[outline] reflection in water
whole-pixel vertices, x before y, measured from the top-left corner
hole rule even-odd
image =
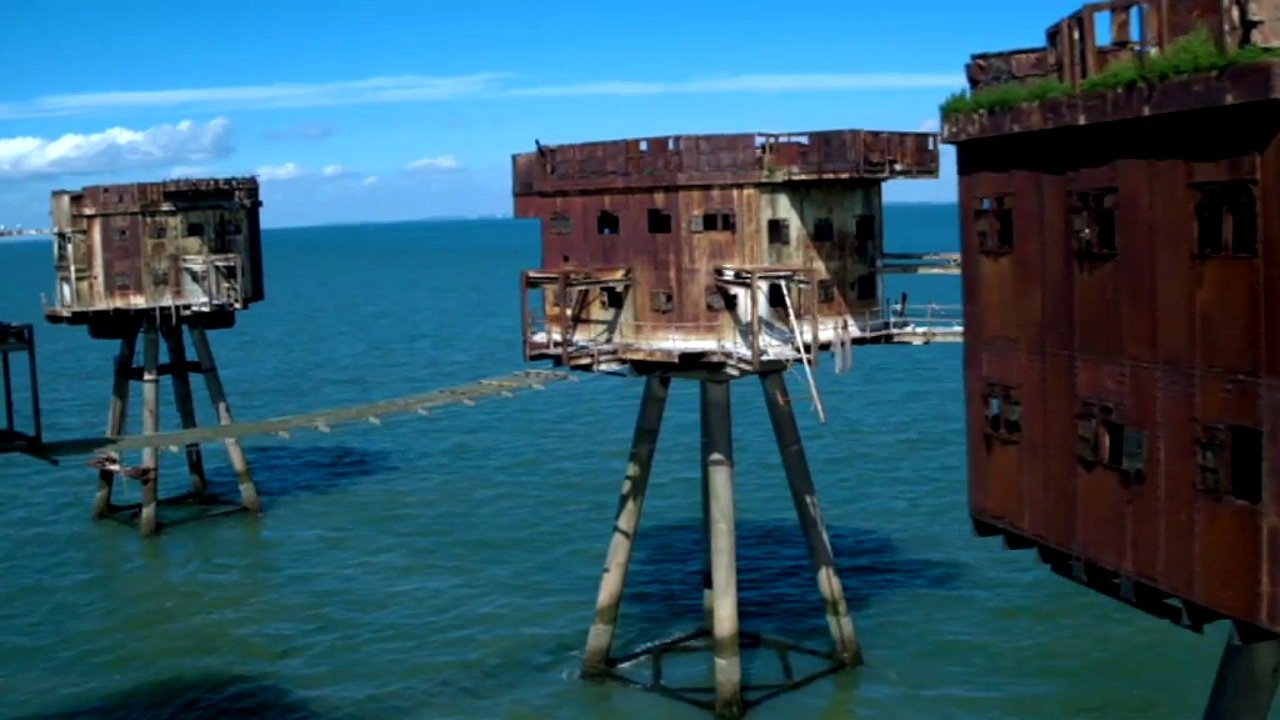
[[[247,446],[246,453],[260,496],[266,498],[326,494],[402,468],[393,461],[390,452],[349,445],[320,446],[286,444]],[[226,462],[207,462],[211,490],[220,495],[237,498],[238,492],[235,474]]]
[[[804,537],[797,521],[741,519],[737,526],[737,546],[740,619],[743,627],[770,634],[803,635],[825,630],[824,611]],[[701,526],[694,521],[676,524],[641,525],[626,588],[619,630],[635,640],[649,641],[681,629],[702,618],[702,578],[706,544]],[[946,561],[905,556],[887,535],[859,528],[831,527],[827,528],[850,608],[855,613],[886,594],[901,590],[954,588],[960,577],[955,565]]]
[[[215,675],[200,677],[171,678],[135,687],[107,697],[103,701],[76,708],[26,717],[25,720],[197,720],[220,718],[270,718],[284,720],[326,720],[337,716],[322,716],[288,689],[244,675]]]

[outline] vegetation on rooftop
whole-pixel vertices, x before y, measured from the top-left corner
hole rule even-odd
[[[944,118],[980,111],[1007,109],[1026,103],[1076,96],[1087,93],[1160,83],[1177,77],[1206,72],[1220,72],[1229,68],[1280,57],[1280,50],[1252,46],[1226,51],[1220,48],[1209,31],[1202,27],[1192,33],[1180,38],[1159,54],[1142,57],[1132,57],[1112,63],[1102,72],[1083,81],[1077,89],[1054,77],[1030,83],[1017,83],[994,86],[974,92],[964,90],[949,96],[940,109]]]

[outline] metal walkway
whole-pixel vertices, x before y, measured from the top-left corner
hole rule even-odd
[[[85,438],[48,442],[26,448],[24,452],[48,460],[64,457],[136,450],[146,447],[168,448],[176,451],[190,444],[203,444],[227,439],[269,435],[288,438],[291,431],[300,430],[330,431],[336,425],[360,422],[380,424],[385,417],[411,413],[426,415],[432,410],[453,405],[473,405],[479,400],[497,397],[513,397],[516,393],[544,389],[548,383],[578,380],[567,372],[536,370],[526,370],[509,375],[480,380],[468,384],[400,398],[359,405],[254,421],[240,421],[227,425],[218,425],[145,435]]]

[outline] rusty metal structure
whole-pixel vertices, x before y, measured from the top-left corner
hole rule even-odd
[[[881,284],[885,263],[880,186],[887,179],[936,177],[939,166],[936,134],[843,130],[788,134],[736,134],[662,137],[544,147],[513,157],[515,216],[542,220],[543,267],[522,274],[525,359],[550,359],[560,366],[598,371],[632,367],[642,374],[666,368],[719,368],[742,373],[758,372],[769,364],[813,357],[821,347],[889,341],[893,334]],[[895,273],[954,260],[895,255]]]
[[[49,322],[89,326],[91,337],[118,339],[132,331],[138,314],[161,312],[172,317],[190,319],[209,329],[233,326],[236,312],[264,299],[258,185],[254,178],[225,178],[91,186],[77,191],[59,190],[52,194],[57,279],[53,304],[44,310]]]
[[[883,297],[882,276],[885,272],[954,271],[959,259],[944,254],[887,256],[884,249],[880,184],[892,178],[936,178],[939,166],[938,137],[932,134],[842,130],[781,135],[747,134],[657,137],[537,148],[513,158],[515,216],[541,220],[543,266],[521,276],[525,360],[549,360],[556,366],[587,372],[633,373],[646,378],[630,456],[583,662],[583,675],[639,684],[729,717],[826,674],[861,663],[862,654],[821,515],[783,371],[803,364],[820,418],[823,411],[811,370],[819,351],[833,350],[839,370],[850,367],[853,345],[888,342],[907,336],[920,343],[960,333],[906,321],[905,297],[895,314]],[[819,652],[738,629],[733,451],[729,381],[758,374],[801,528],[807,541],[833,644],[831,651]],[[617,657],[611,647],[672,377],[700,382],[703,520],[705,543],[704,624],[700,630]],[[662,680],[665,655],[696,650],[714,653],[714,686],[674,688]],[[742,675],[741,647],[776,651],[784,675],[768,684]],[[796,654],[816,655],[829,661],[818,673],[798,678],[786,658]],[[631,679],[624,669],[645,659],[651,664],[649,681]]]
[[[159,433],[159,383],[162,376],[170,377],[176,406],[184,429],[197,426],[190,375],[202,375],[221,424],[228,425],[233,420],[206,331],[233,327],[237,312],[264,298],[258,183],[255,178],[215,178],[91,186],[77,191],[59,190],[52,193],[56,282],[53,304],[45,306],[44,315],[50,323],[87,326],[91,338],[119,340],[107,436],[123,436],[132,382],[143,383],[142,433]],[[141,465],[124,475],[141,481],[143,497],[138,505],[120,506],[111,503],[114,477],[123,467],[116,456],[103,457],[95,463],[99,479],[94,518],[135,516],[142,535],[151,535],[158,531],[158,455],[155,446],[143,447]],[[186,453],[192,491],[162,502],[186,502],[260,512],[260,504],[244,454],[234,437],[224,439],[239,480],[241,503],[223,502],[209,494],[199,443],[187,444]],[[184,344],[184,328],[189,333],[197,358],[189,361]],[[167,344],[169,363],[159,362],[160,338]],[[141,364],[134,364],[139,336],[143,341]]]
[[[0,322],[0,393],[3,397],[4,424],[0,428],[0,453],[21,453],[48,460],[47,456],[42,451],[43,439],[34,328],[29,324],[15,324]],[[27,366],[28,417],[26,426],[20,425],[17,411],[14,359],[20,357]]]
[[[1280,546],[1280,353],[1276,353],[1280,257],[1268,243],[1280,241],[1280,62],[1262,52],[1200,72],[1191,64],[1180,73],[1108,90],[1091,90],[1087,82],[1120,61],[1147,65],[1196,28],[1206,28],[1224,57],[1243,48],[1275,46],[1280,35],[1280,0],[1123,0],[1092,4],[1049,28],[1045,48],[975,55],[967,73],[974,93],[1005,84],[1058,80],[1073,89],[1068,95],[944,117],[944,141],[957,145],[964,275],[970,510],[980,536],[1002,535],[1010,547],[1035,549],[1055,571],[1148,612],[1198,631],[1211,620],[1230,619],[1234,627],[1205,717],[1263,717],[1271,702],[1280,665],[1280,565],[1274,556]]]

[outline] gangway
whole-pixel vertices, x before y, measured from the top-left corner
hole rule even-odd
[[[480,400],[513,396],[517,393],[541,390],[553,382],[579,380],[566,372],[530,369],[507,375],[488,378],[461,385],[408,396],[357,405],[259,420],[142,435],[91,437],[44,442],[22,451],[50,460],[85,455],[114,455],[121,452],[153,447],[179,452],[188,445],[209,443],[227,439],[260,436],[290,437],[293,432],[301,430],[328,432],[338,425],[354,423],[380,424],[386,417],[414,413],[425,416],[434,410],[453,405],[474,405]]]

